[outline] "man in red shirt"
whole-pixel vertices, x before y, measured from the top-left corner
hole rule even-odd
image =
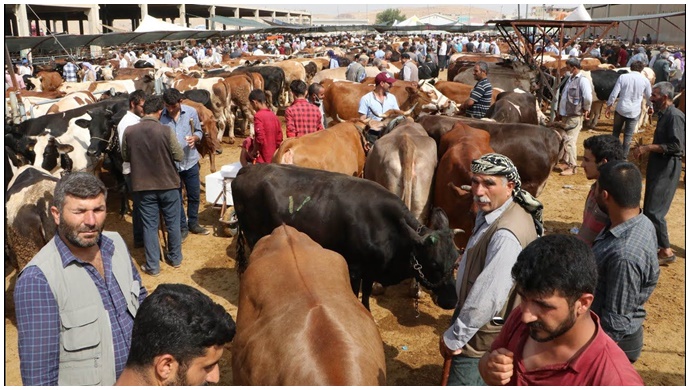
[[[303,80],[293,80],[289,86],[294,98],[292,105],[285,110],[286,130],[287,138],[298,137],[324,129],[320,112],[318,107],[306,101],[307,85]]]
[[[621,44],[621,46],[618,55],[618,61],[619,67],[627,67],[628,55],[625,44]]]
[[[522,251],[512,269],[512,274],[521,303],[509,316],[498,337],[480,360],[479,371],[484,381],[489,385],[602,386],[645,385],[622,350],[602,329],[597,315],[590,310],[597,282],[597,266],[592,252],[585,243],[573,236],[553,234],[535,240]],[[493,321],[503,321],[498,317]]]
[[[279,120],[275,114],[268,108],[265,94],[262,90],[256,89],[250,93],[249,98],[251,104],[256,113],[254,116],[254,122],[255,136],[246,138],[242,145],[243,149],[241,153],[240,160],[243,166],[249,163],[269,163],[273,155],[282,142],[283,138],[282,129]]]

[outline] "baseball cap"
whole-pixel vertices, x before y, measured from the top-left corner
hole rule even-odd
[[[390,77],[389,76],[386,72],[380,72],[375,78],[375,84],[377,85],[384,81],[390,84],[394,83],[397,79]]]

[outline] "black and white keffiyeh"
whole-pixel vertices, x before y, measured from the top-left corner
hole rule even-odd
[[[535,198],[530,194],[521,188],[521,180],[517,169],[509,158],[503,155],[495,153],[490,153],[472,161],[471,168],[471,172],[479,174],[497,176],[505,176],[507,180],[515,184],[512,194],[513,200],[529,213],[533,218],[538,237],[543,235],[543,216],[542,218],[543,205]]]

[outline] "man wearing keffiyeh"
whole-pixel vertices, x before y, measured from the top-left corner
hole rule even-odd
[[[521,250],[543,233],[542,214],[543,205],[521,188],[521,181],[518,171],[510,159],[500,154],[491,153],[474,160],[471,165],[472,177],[472,194],[478,211],[473,231],[459,265],[456,283],[458,302],[449,327],[440,338],[440,353],[446,359],[452,359],[448,385],[485,385],[478,371],[478,364],[481,357],[489,348],[502,327],[505,318],[519,303],[510,272]]]

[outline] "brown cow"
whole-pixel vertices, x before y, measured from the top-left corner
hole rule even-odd
[[[41,71],[36,74],[36,77],[29,77],[28,79],[35,87],[35,91],[38,92],[47,91],[45,92],[57,91],[62,84],[63,80],[62,76],[56,71]]]
[[[50,106],[50,107],[46,113],[47,114],[62,112],[89,104],[97,102],[97,100],[91,92],[87,91],[80,91],[74,92],[68,94],[59,101]]]
[[[342,256],[337,253],[323,248],[308,236],[289,226],[282,225],[256,243],[245,272],[241,276],[236,322],[237,332],[232,344],[232,362],[233,384],[240,386],[256,385],[263,386],[361,386],[386,385],[386,368],[382,340],[373,318],[352,292],[347,264]]]
[[[469,97],[474,86],[457,82],[437,80],[434,85],[436,89],[440,91],[444,95],[455,102],[459,105],[463,103]],[[497,88],[493,88],[492,93],[492,104],[494,103],[499,93],[504,92]]]
[[[250,73],[246,73],[223,78],[230,87],[231,95],[231,103],[230,116],[228,119],[229,133],[234,135],[235,117],[235,110],[241,111],[245,120],[244,125],[243,132],[249,131],[249,135],[254,135],[253,121],[255,112],[250,103],[249,98],[250,92],[254,89],[259,89],[254,84],[253,78]]]
[[[218,131],[215,118],[212,112],[202,104],[185,98],[181,103],[193,107],[197,112],[203,133],[203,137],[199,146],[198,150],[202,157],[208,155],[210,163],[210,170],[212,173],[216,171],[215,160],[215,156],[218,151],[223,151],[217,136]]]
[[[470,235],[473,230],[476,212],[471,191],[460,188],[466,185],[471,186],[471,162],[485,154],[494,152],[490,145],[490,136],[488,132],[470,127],[458,122],[452,130],[442,136],[439,151],[442,155],[436,170],[433,206],[442,208],[448,216],[450,228],[463,230],[460,234],[456,234],[454,240],[457,247],[461,248],[465,247]]]
[[[362,177],[366,156],[365,148],[366,144],[363,134],[366,125],[359,121],[355,120],[351,122],[342,122],[326,129],[297,138],[289,138],[284,140],[274,155],[272,161],[273,163],[292,164],[303,167],[341,173],[358,177]]]
[[[266,65],[282,68],[285,73],[285,79],[283,85],[283,90],[281,96],[280,103],[284,106],[288,106],[291,102],[289,90],[289,86],[292,81],[299,80],[306,81],[306,71],[302,63],[294,60],[287,60],[283,61],[277,61]]]

